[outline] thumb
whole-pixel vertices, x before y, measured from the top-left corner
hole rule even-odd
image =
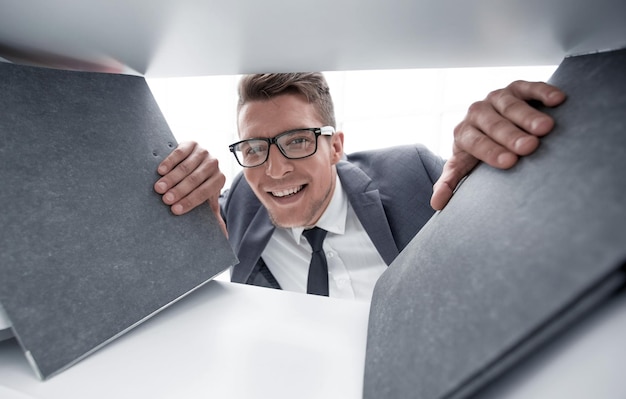
[[[452,197],[455,190],[462,179],[469,174],[474,167],[478,164],[479,160],[465,152],[457,152],[445,164],[441,175],[433,187],[433,193],[431,197],[431,207],[436,210],[442,210],[447,204]]]

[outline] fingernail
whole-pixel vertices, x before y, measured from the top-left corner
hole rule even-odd
[[[506,153],[502,153],[497,157],[497,161],[499,165],[504,167],[508,167],[515,163],[516,158],[515,155],[511,154],[512,153],[504,152]]]
[[[552,120],[548,117],[539,117],[541,118],[537,118],[532,122],[531,126],[535,134],[543,134],[547,133],[552,126]]]
[[[171,193],[167,193],[163,196],[163,200],[167,203],[170,203],[174,201],[174,195]]]
[[[156,187],[157,191],[161,192],[165,192],[167,189],[167,184],[164,182],[158,182],[156,185]]]
[[[531,123],[531,129],[533,132],[537,131],[540,127],[544,120],[543,118],[535,118]],[[521,140],[518,140],[518,144],[519,142]]]
[[[179,204],[177,204],[173,206],[172,205],[171,209],[174,214],[178,214],[176,215],[182,214],[183,210],[183,206]]]
[[[515,147],[515,152],[519,154],[524,153],[526,152],[528,145],[529,147],[529,141],[532,139],[529,137],[520,137],[522,138],[518,138],[515,142],[514,149]]]
[[[164,165],[160,165],[162,166],[159,166],[157,170],[159,174],[163,175],[164,174],[167,172],[167,167]]]
[[[562,95],[560,91],[554,90],[555,91],[551,91],[548,95],[548,99],[552,100],[556,99],[560,99]]]

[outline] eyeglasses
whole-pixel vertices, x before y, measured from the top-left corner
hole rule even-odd
[[[318,128],[306,128],[290,130],[279,134],[272,138],[257,138],[244,140],[230,145],[229,148],[234,155],[238,163],[242,166],[248,168],[259,166],[266,162],[269,157],[269,149],[271,144],[275,144],[286,159],[299,159],[311,156],[317,151],[317,138],[321,135],[332,136],[335,132],[334,128],[329,126]]]

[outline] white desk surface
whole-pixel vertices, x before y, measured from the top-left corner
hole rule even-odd
[[[103,398],[247,398],[361,398],[369,304],[286,292],[219,281],[211,282],[70,368],[46,381],[38,380],[15,340],[0,341],[0,396],[4,399],[24,399],[29,397],[41,399]]]

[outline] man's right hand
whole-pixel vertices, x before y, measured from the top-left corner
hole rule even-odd
[[[170,207],[172,213],[176,215],[182,215],[206,201],[209,203],[219,222],[225,234],[227,234],[225,224],[221,216],[218,199],[226,180],[224,175],[219,168],[218,161],[215,157],[211,156],[208,151],[194,142],[183,142],[159,164],[157,171],[162,177],[154,184],[154,189],[157,193],[162,194],[162,201]]]

